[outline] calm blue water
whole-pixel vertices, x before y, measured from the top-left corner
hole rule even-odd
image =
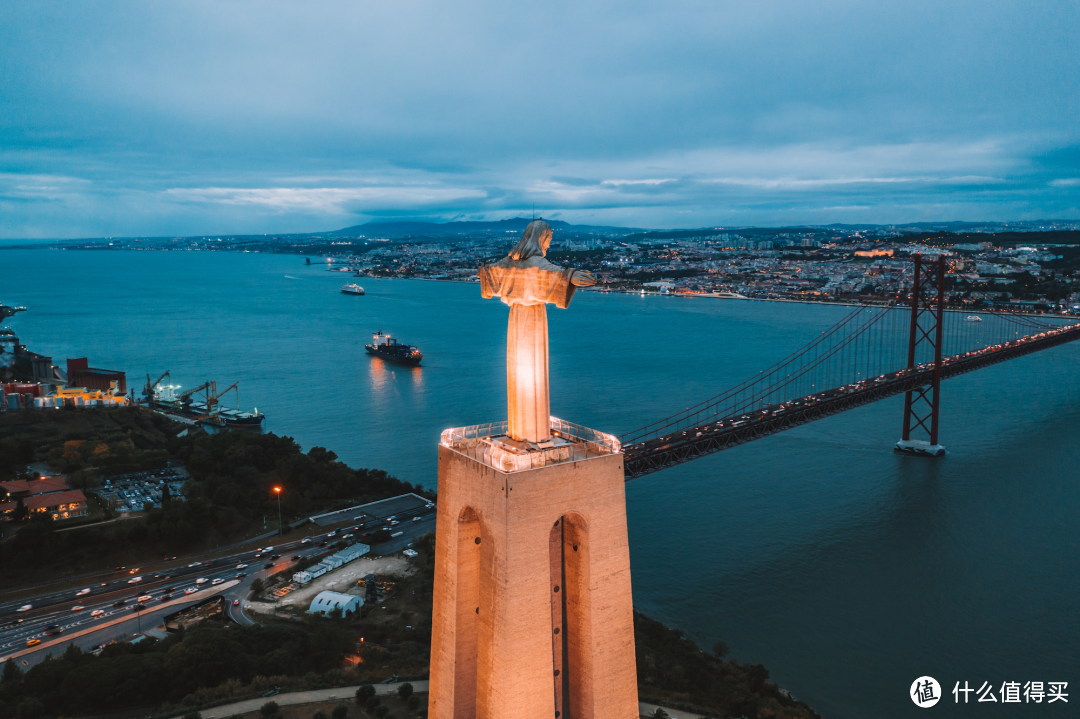
[[[947,698],[932,711],[939,716],[1067,716],[1080,702],[1080,498],[1080,345],[1069,345],[951,380],[945,386],[941,436],[951,455],[939,461],[897,456],[890,450],[900,431],[902,398],[885,401],[627,484],[636,607],[684,631],[706,648],[722,637],[739,660],[765,663],[778,683],[828,716],[856,719],[921,715],[906,693],[914,678],[928,673],[942,683]],[[342,296],[337,288],[352,279],[292,256],[210,253],[1,251],[0,301],[31,308],[8,323],[32,349],[62,359],[88,355],[93,366],[125,369],[133,386],[166,370],[186,388],[214,378],[220,386],[239,380],[241,405],[267,413],[268,429],[332,449],[351,466],[381,467],[406,480],[434,486],[438,434],[447,427],[505,418],[505,305],[480,298],[478,285],[365,279],[366,297]],[[775,362],[844,315],[845,308],[578,293],[570,310],[549,309],[553,414],[618,434],[697,402]],[[957,679],[978,687],[985,681],[1070,681],[1070,704],[1016,707],[982,703],[956,707],[950,692]],[[379,328],[422,348],[426,360],[420,369],[396,368],[367,357],[362,346]]]

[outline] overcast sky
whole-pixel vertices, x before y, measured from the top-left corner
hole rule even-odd
[[[1080,218],[1080,4],[1075,0],[793,0],[509,3],[502,1],[142,2],[0,2],[0,238],[20,238],[329,231],[379,218],[500,219],[531,211],[572,222],[654,228],[943,220]]]

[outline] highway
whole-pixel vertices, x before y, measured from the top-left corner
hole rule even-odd
[[[254,579],[267,577],[290,568],[297,560],[338,551],[329,546],[349,532],[354,535],[348,542],[363,542],[362,534],[384,528],[399,535],[373,549],[372,555],[381,556],[402,550],[426,532],[434,531],[436,509],[421,508],[391,527],[381,519],[366,522],[364,527],[343,527],[272,547],[269,551],[246,550],[226,557],[179,567],[155,570],[152,565],[128,569],[124,577],[75,589],[47,592],[31,598],[0,603],[0,658],[28,648],[28,642],[39,640],[43,650],[19,658],[24,668],[38,662],[48,650],[55,656],[67,646],[67,641],[46,650],[45,645],[68,634],[100,626],[102,631],[81,636],[73,642],[87,651],[122,635],[127,637],[161,623],[163,615],[176,611],[183,605],[173,604],[161,608],[162,601],[181,599],[188,593],[211,587],[215,581],[241,580],[225,591],[230,618],[241,624],[253,623],[233,601],[246,599]],[[138,597],[150,597],[141,603],[146,609],[135,612]],[[119,626],[116,621],[125,617],[130,619]],[[88,593],[78,596],[83,589],[90,589]],[[29,610],[19,611],[23,606],[31,606]]]

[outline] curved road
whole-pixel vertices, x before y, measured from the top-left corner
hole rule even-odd
[[[43,644],[62,638],[64,634],[101,626],[102,630],[77,637],[73,643],[85,649],[92,649],[108,641],[156,626],[164,615],[178,610],[176,604],[161,608],[162,601],[181,599],[189,593],[234,579],[242,580],[221,594],[229,601],[228,611],[231,618],[242,625],[254,623],[234,601],[246,599],[254,579],[268,577],[286,569],[299,559],[326,553],[329,549],[318,544],[332,542],[351,528],[342,528],[303,539],[274,546],[269,552],[250,550],[207,562],[197,562],[187,566],[155,571],[148,567],[138,568],[137,575],[87,586],[82,589],[47,592],[29,599],[0,603],[0,658],[27,649],[30,641],[38,640]],[[399,551],[425,533],[434,530],[435,509],[419,514],[419,521],[404,521],[392,530],[404,532],[378,547],[378,554],[383,555]],[[49,650],[56,654],[56,646],[19,657],[24,667],[36,664]],[[135,611],[138,597],[150,597],[141,602],[145,610]],[[117,627],[116,621],[126,616],[131,619]],[[30,610],[20,611],[22,606],[31,606]],[[79,597],[78,591],[91,590]]]

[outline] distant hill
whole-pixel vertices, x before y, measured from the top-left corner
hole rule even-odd
[[[337,236],[426,237],[447,237],[485,233],[522,232],[532,220],[529,218],[519,217],[497,221],[458,221],[443,223],[415,221],[375,221],[323,234]],[[639,230],[634,228],[582,225],[573,225],[561,220],[545,220],[556,231],[587,233],[592,232],[617,233],[631,233]]]

